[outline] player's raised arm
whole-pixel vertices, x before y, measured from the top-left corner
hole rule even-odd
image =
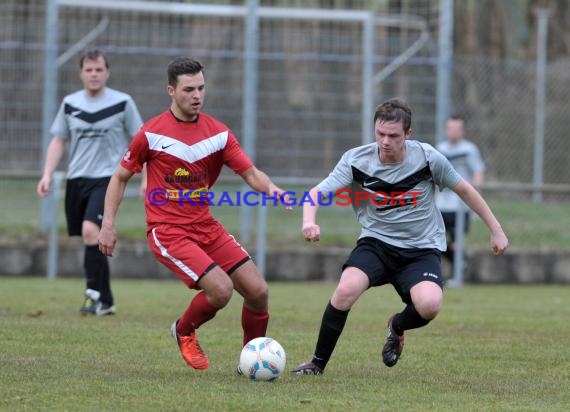
[[[100,232],[98,238],[98,242],[100,251],[107,256],[112,256],[116,242],[116,226],[115,222],[118,209],[121,202],[124,196],[125,189],[128,182],[134,173],[119,165],[111,178],[106,192],[104,208],[104,215]]]

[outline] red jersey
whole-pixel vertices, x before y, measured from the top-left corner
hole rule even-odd
[[[200,193],[209,192],[217,179],[224,164],[230,167],[235,173],[240,174],[250,168],[253,164],[227,126],[205,113],[200,113],[196,122],[185,122],[179,120],[168,110],[147,121],[133,139],[121,162],[121,166],[135,173],[141,172],[144,163],[147,163],[147,184],[145,204],[147,224],[149,228],[157,224],[165,224],[183,225],[212,218],[206,198],[200,197]]]

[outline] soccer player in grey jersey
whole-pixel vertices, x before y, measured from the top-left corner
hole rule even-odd
[[[464,121],[462,117],[458,115],[452,115],[447,119],[446,126],[446,141],[439,143],[436,147],[450,162],[459,174],[476,188],[483,183],[485,167],[478,148],[475,144],[464,137]],[[458,196],[452,191],[448,189],[444,189],[436,196],[436,203],[442,214],[446,229],[448,248],[443,254],[450,262],[453,267],[454,261],[456,217],[456,213],[460,212],[464,213],[465,219],[464,233],[468,233],[470,217],[470,211],[464,205]]]
[[[110,74],[107,59],[100,50],[94,49],[87,52],[80,60],[80,78],[83,84],[83,89],[64,97],[50,131],[53,137],[48,146],[43,174],[36,191],[41,198],[47,196],[51,186],[52,176],[64,152],[67,143],[69,147],[69,160],[67,175],[65,207],[69,236],[82,236],[85,247],[84,264],[86,283],[85,300],[79,311],[84,314],[106,315],[115,313],[115,306],[110,284],[110,275],[107,257],[99,251],[97,240],[103,216],[104,198],[108,182],[126,149],[130,140],[138,131],[143,121],[133,100],[128,94],[105,87]]]
[[[383,363],[392,368],[400,358],[404,343],[404,331],[425,326],[439,313],[443,298],[443,283],[440,261],[440,252],[446,249],[445,232],[442,217],[436,206],[434,197],[436,189],[446,187],[454,191],[479,215],[489,228],[493,254],[502,255],[508,246],[508,240],[499,223],[481,195],[455,171],[447,159],[430,145],[411,140],[411,111],[405,102],[393,98],[377,107],[374,118],[376,142],[352,149],[345,153],[331,174],[309,192],[313,202],[304,202],[302,234],[307,241],[319,241],[320,229],[316,221],[319,197],[344,188],[350,190],[354,210],[362,229],[357,244],[344,265],[340,280],[324,312],[313,359],[298,366],[292,373],[296,375],[318,375],[323,373],[344,327],[349,311],[361,294],[371,287],[392,284],[406,306],[402,312],[391,316],[388,321],[388,336],[382,351]]]

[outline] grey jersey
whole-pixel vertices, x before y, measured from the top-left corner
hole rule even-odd
[[[65,97],[62,102],[50,130],[50,134],[64,139],[69,142],[69,161],[67,175],[68,179],[80,177],[97,178],[111,176],[117,166],[127,147],[130,140],[142,126],[142,119],[131,97],[127,94],[106,87],[104,91],[100,96],[91,97],[83,89]]]
[[[463,139],[454,145],[446,141],[437,145],[437,149],[447,158],[458,173],[471,184],[475,173],[484,171],[485,167],[477,146],[468,140]],[[439,209],[444,212],[455,212],[461,208],[468,211],[468,208],[454,192],[445,188],[442,192],[437,194],[436,203]]]
[[[446,249],[445,228],[441,215],[435,204],[436,185],[440,187],[454,187],[459,181],[461,177],[453,168],[447,159],[430,145],[412,140],[406,140],[406,156],[402,162],[395,164],[383,164],[379,159],[377,142],[355,148],[346,152],[329,176],[317,185],[325,197],[342,188],[350,189],[352,196],[352,205],[362,229],[360,237],[374,237],[394,246],[405,248],[434,248],[442,251]],[[370,195],[374,194],[374,201],[369,200],[355,204],[355,192],[366,192]]]

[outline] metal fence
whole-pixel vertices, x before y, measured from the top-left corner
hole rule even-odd
[[[363,93],[370,91],[374,105],[388,97],[403,96],[409,101],[414,111],[414,131],[417,138],[433,143],[437,140],[435,123],[438,15],[439,0],[396,1],[325,1],[261,1],[259,6],[267,12],[260,17],[257,91],[256,148],[258,165],[273,176],[300,177],[322,177],[336,162],[345,149],[360,144],[364,135]],[[155,115],[167,106],[165,65],[173,56],[194,55],[205,63],[208,88],[205,110],[222,119],[241,137],[243,132],[245,31],[244,2],[218,2],[213,6],[203,6],[189,2],[59,0],[59,21],[56,33],[60,67],[53,67],[58,81],[56,105],[62,96],[79,88],[78,73],[78,55],[84,45],[98,45],[109,54],[112,73],[110,85],[132,94],[145,119]],[[466,116],[468,136],[480,145],[487,165],[489,180],[497,182],[533,183],[533,171],[536,83],[536,62],[455,56],[452,70],[450,111],[460,111]],[[42,159],[42,100],[46,2],[5,0],[0,6],[0,169],[12,171],[39,170]],[[570,88],[570,75],[565,62],[547,65],[546,78],[544,184],[563,184],[569,181],[567,140],[565,136]],[[365,25],[362,18],[350,18],[349,11],[331,8],[322,11],[320,19],[314,12],[325,5],[350,8],[353,13],[374,11],[372,82],[365,85]],[[385,69],[411,50],[411,54],[386,73]],[[162,6],[161,12],[151,11],[150,6]],[[167,6],[179,11],[173,14]]]
[[[535,131],[536,63],[531,61],[508,61],[497,59],[456,56],[454,61],[452,109],[465,114],[467,137],[479,145],[486,163],[488,180],[496,182],[513,182],[524,183],[533,181],[533,164]],[[547,68],[546,75],[547,80],[545,113],[544,182],[548,184],[567,184],[570,180],[570,168],[568,168],[570,141],[565,137],[568,126],[568,114],[570,110],[570,72],[565,64],[552,64]]]
[[[362,142],[363,92],[370,91],[374,102],[396,95],[405,96],[415,109],[415,127],[426,140],[434,140],[435,59],[437,51],[437,1],[423,0],[393,15],[393,2],[352,1],[348,2],[302,2],[288,1],[260,3],[259,39],[257,105],[257,159],[259,166],[274,176],[320,177],[334,165],[344,150]],[[165,91],[167,62],[176,55],[193,55],[205,64],[208,87],[205,110],[222,119],[241,137],[243,112],[245,36],[246,20],[242,12],[244,2],[204,6],[187,3],[132,1],[59,1],[57,44],[60,67],[52,67],[58,71],[57,105],[62,96],[79,88],[78,75],[78,54],[69,54],[78,45],[97,45],[108,53],[111,66],[110,86],[126,91],[134,97],[145,119],[163,111],[169,101]],[[0,158],[3,170],[37,170],[41,162],[42,110],[45,2],[5,1],[1,7],[3,39],[0,43],[1,105],[0,131],[2,135]],[[421,48],[407,59],[406,64],[378,85],[363,83],[365,13],[369,13],[374,3],[376,14],[373,35],[373,76],[424,36]],[[310,8],[334,3],[352,5],[352,10]],[[277,3],[285,8],[266,7],[264,3]],[[175,14],[167,6],[174,7]]]

